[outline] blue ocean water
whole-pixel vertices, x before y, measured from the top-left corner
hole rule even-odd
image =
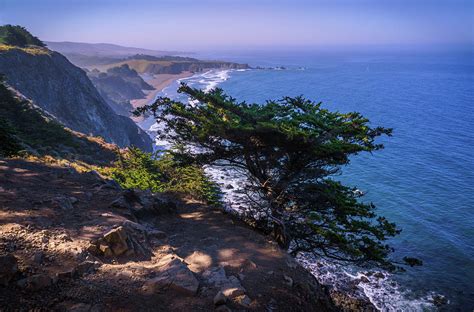
[[[372,124],[394,128],[393,137],[381,139],[386,148],[373,154],[362,154],[353,158],[350,165],[344,167],[339,179],[366,192],[364,200],[373,202],[378,208],[378,212],[398,224],[403,229],[402,234],[388,242],[395,248],[394,258],[400,259],[406,255],[418,257],[425,263],[422,267],[412,268],[393,277],[415,298],[434,292],[445,295],[451,302],[444,310],[471,311],[474,307],[474,82],[474,60],[471,55],[459,53],[426,53],[412,54],[366,53],[262,52],[227,53],[200,55],[201,58],[216,58],[248,63],[253,66],[285,66],[285,70],[253,70],[228,72],[219,84],[227,93],[242,101],[262,103],[266,100],[290,96],[303,95],[315,101],[321,101],[326,108],[343,112],[358,111],[370,119]]]

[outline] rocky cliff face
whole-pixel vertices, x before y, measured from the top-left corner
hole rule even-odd
[[[151,150],[151,140],[147,134],[136,125],[129,118],[117,115],[107,104],[92,84],[84,71],[70,63],[65,57],[58,53],[46,50],[41,53],[29,53],[21,49],[11,49],[4,51],[0,51],[0,73],[4,75],[9,84],[49,113],[66,126],[76,131],[101,137],[122,147],[133,145],[147,151]]]
[[[185,71],[196,72],[201,72],[205,70],[212,69],[246,69],[250,67],[246,64],[240,64],[228,62],[212,61],[186,61],[184,62],[172,62],[168,64],[150,63],[146,68],[145,72],[153,74],[178,74]]]
[[[127,64],[122,65],[122,66],[110,68],[105,72],[101,72],[97,70],[87,71],[86,69],[87,74],[91,81],[107,103],[112,107],[117,114],[125,116],[130,116],[130,112],[134,109],[133,108],[129,100],[145,98],[145,94],[142,90],[153,90],[154,88],[145,82],[138,74],[135,70],[129,68]]]

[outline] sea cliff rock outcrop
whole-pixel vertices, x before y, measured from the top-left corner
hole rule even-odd
[[[40,107],[55,117],[59,122],[76,131],[102,137],[107,141],[114,143],[122,147],[133,145],[147,151],[151,151],[152,146],[150,137],[127,117],[117,115],[100,95],[91,82],[84,71],[72,64],[61,54],[39,47],[33,52],[29,52],[24,49],[13,48],[0,51],[0,73],[4,75],[7,82],[26,97],[32,100]]]

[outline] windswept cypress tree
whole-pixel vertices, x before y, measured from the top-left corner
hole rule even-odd
[[[261,217],[253,223],[270,230],[282,247],[290,249],[293,254],[303,250],[325,257],[360,264],[374,264],[392,269],[396,267],[388,258],[392,248],[385,243],[387,238],[394,236],[400,231],[395,224],[376,214],[374,204],[359,201],[361,194],[331,178],[344,165],[348,164],[351,156],[363,152],[371,152],[384,148],[374,140],[381,135],[391,135],[391,129],[370,126],[368,119],[355,112],[346,113],[332,112],[323,108],[320,103],[316,103],[301,97],[286,97],[278,101],[268,101],[263,104],[251,104],[240,102],[224,93],[220,88],[206,93],[183,84],[178,91],[189,96],[195,105],[191,105],[165,98],[158,98],[154,104],[137,109],[136,114],[152,112],[157,120],[167,125],[159,136],[184,148],[176,149],[176,156],[203,165],[214,165],[230,167],[244,173],[248,178],[247,191],[255,201],[251,208],[254,216]],[[418,264],[417,260],[406,258],[410,264]]]

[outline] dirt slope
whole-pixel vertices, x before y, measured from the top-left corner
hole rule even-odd
[[[231,217],[198,203],[183,200],[171,202],[169,197],[143,192],[127,192],[91,173],[80,174],[72,169],[19,160],[0,159],[0,311],[34,309],[68,311],[327,311],[334,310],[326,293],[310,274],[300,267],[274,244]]]

